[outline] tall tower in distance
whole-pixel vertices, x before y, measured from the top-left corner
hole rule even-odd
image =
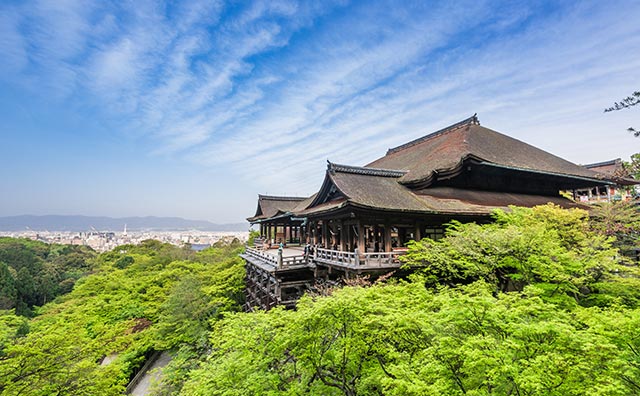
[[[124,227],[123,236],[126,236],[127,234],[127,224],[125,223]]]

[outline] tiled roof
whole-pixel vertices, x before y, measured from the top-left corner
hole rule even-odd
[[[272,196],[264,195],[258,195],[258,206],[256,210],[256,214],[254,216],[247,219],[250,222],[275,216],[281,213],[285,213],[293,210],[297,206],[308,198],[302,197]]]
[[[617,158],[612,160],[589,164],[581,165],[584,167],[600,174],[604,177],[609,178],[619,185],[635,185],[640,184],[640,181],[636,180],[630,176],[621,159]]]
[[[452,171],[461,167],[464,160],[471,158],[485,163],[506,166],[513,169],[530,170],[593,179],[602,179],[602,175],[575,164],[523,142],[487,128],[481,126],[475,116],[461,122],[398,147],[389,150],[385,156],[366,165],[367,167],[409,170],[399,181],[406,184],[414,184],[428,181],[435,175]]]
[[[314,206],[296,214],[301,216],[316,215],[339,209],[349,205],[357,207],[379,210],[431,214],[449,214],[488,215],[497,208],[506,209],[511,205],[529,207],[546,204],[550,202],[565,208],[585,208],[582,205],[560,196],[548,196],[484,191],[446,187],[436,187],[423,190],[417,193],[397,182],[398,178],[385,177],[337,171],[329,176],[325,183],[333,183],[345,195],[337,199]]]

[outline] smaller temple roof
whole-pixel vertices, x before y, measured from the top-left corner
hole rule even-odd
[[[630,177],[628,172],[625,168],[622,159],[618,158],[612,160],[583,165],[583,167],[598,173],[606,177],[611,179],[619,185],[629,185],[640,184],[640,182]]]
[[[258,195],[258,204],[256,212],[254,216],[246,219],[250,222],[255,222],[260,220],[270,218],[285,213],[290,212],[300,204],[309,198],[302,197],[272,196],[264,195]]]
[[[352,167],[330,164],[328,174],[331,181],[349,200],[353,204],[366,207],[402,211],[423,211],[427,209],[424,205],[411,190],[397,181],[407,172],[361,167]]]
[[[614,174],[619,168],[623,167],[622,163],[621,158],[617,158],[612,160],[582,165],[585,168],[604,173],[610,174]]]

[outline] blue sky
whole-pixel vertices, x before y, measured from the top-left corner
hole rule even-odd
[[[221,222],[237,222],[254,213],[257,193],[308,195],[320,187],[327,160],[360,166],[382,156],[387,149],[478,113],[482,124],[580,164],[627,157],[640,150],[640,140],[624,131],[630,126],[640,127],[640,108],[605,114],[602,109],[640,88],[640,2],[448,1],[334,1],[150,2],[142,0],[121,2],[60,0],[56,1],[4,1],[0,6],[0,215],[32,214],[139,215],[177,216]]]

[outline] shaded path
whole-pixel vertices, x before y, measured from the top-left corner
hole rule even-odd
[[[171,360],[171,356],[166,352],[162,352],[155,361],[153,361],[148,369],[133,381],[137,381],[130,390],[130,395],[139,396],[146,396],[152,384],[156,383],[160,380],[162,373],[162,368],[166,366]]]

